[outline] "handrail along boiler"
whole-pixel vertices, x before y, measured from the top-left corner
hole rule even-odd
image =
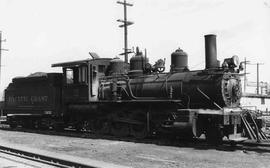
[[[153,66],[149,63],[148,58],[137,49],[136,53],[130,60],[129,64],[118,58],[99,58],[95,53],[92,59],[54,64],[51,67],[62,67],[64,73],[55,75],[53,79],[62,81],[60,85],[55,84],[50,88],[48,87],[52,94],[48,95],[48,101],[52,101],[51,98],[54,93],[51,89],[57,90],[57,95],[53,99],[59,102],[55,104],[49,103],[42,109],[32,105],[34,110],[27,111],[28,99],[26,98],[24,103],[15,97],[26,96],[38,96],[30,93],[34,95],[19,95],[27,92],[16,92],[20,85],[13,82],[5,91],[5,111],[10,122],[16,125],[23,122],[27,117],[31,117],[32,125],[44,125],[44,123],[53,127],[57,125],[74,126],[77,130],[87,130],[98,133],[108,133],[117,136],[133,136],[136,138],[143,138],[150,135],[167,132],[182,137],[189,135],[193,137],[198,137],[202,134],[206,135],[207,140],[212,141],[219,141],[225,136],[233,140],[238,140],[242,131],[240,113],[241,82],[239,76],[238,57],[234,56],[225,60],[220,68],[216,53],[216,35],[205,35],[205,53],[206,67],[202,70],[196,70],[190,71],[188,68],[188,55],[180,48],[171,54],[171,68],[169,72],[164,73],[165,65],[164,60],[160,59]],[[26,81],[34,78],[29,77],[23,79]],[[40,92],[40,94],[46,95],[46,93]],[[58,108],[53,108],[56,104]],[[48,73],[47,76],[53,75]]]

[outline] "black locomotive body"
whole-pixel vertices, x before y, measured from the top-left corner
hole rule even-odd
[[[79,61],[54,64],[51,67],[63,67],[63,72],[61,85],[48,84],[47,90],[42,88],[42,93],[36,90],[44,87],[34,87],[35,81],[23,84],[24,91],[21,91],[19,82],[13,81],[6,90],[5,95],[5,107],[4,111],[13,124],[23,123],[28,116],[44,113],[47,111],[54,111],[49,122],[52,127],[61,121],[64,126],[72,126],[79,130],[87,130],[92,132],[112,134],[118,136],[133,136],[136,138],[143,138],[149,135],[164,133],[171,133],[178,136],[187,137],[187,135],[194,137],[198,137],[202,134],[206,134],[207,139],[213,141],[220,141],[225,135],[231,139],[239,138],[242,131],[240,114],[242,110],[239,108],[241,93],[241,83],[237,67],[236,57],[225,59],[221,68],[216,58],[215,35],[207,35],[205,40],[206,42],[206,69],[193,71],[188,71],[187,60],[187,54],[178,48],[172,55],[171,71],[167,73],[163,73],[164,69],[164,60],[158,60],[155,65],[148,64],[148,59],[138,49],[135,56],[130,59],[130,64],[124,62],[119,59],[101,58],[94,57],[90,59]],[[45,95],[51,94],[54,100],[58,100],[58,104],[55,104],[55,110],[45,110],[36,104],[32,104],[29,107],[19,106],[19,98],[12,99],[12,96]],[[31,118],[30,123],[39,123],[40,119]],[[9,104],[11,99],[14,100],[13,104]],[[51,89],[58,90],[50,93]],[[25,116],[17,118],[14,116]]]

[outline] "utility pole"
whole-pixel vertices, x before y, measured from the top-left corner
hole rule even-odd
[[[259,63],[253,64],[249,62],[251,61],[246,61],[246,59],[245,57],[244,64],[245,68],[244,69],[244,92],[246,92],[246,87],[248,83],[247,80],[246,74],[247,74],[246,70],[247,64],[252,65],[256,65],[257,69],[257,73],[256,76],[257,78],[256,83],[256,94],[258,95],[260,94],[259,90],[260,92],[260,87],[259,76],[260,78],[259,71],[259,66],[262,65],[263,65],[263,63]],[[255,84],[253,85],[251,86],[255,86]]]
[[[262,63],[258,63],[256,64],[257,68],[257,94],[259,94],[259,65],[264,65]]]
[[[247,73],[246,71],[247,65],[247,64],[251,63],[248,61],[246,61],[246,57],[245,56],[244,63],[244,94],[246,92],[247,80],[247,75],[246,77]]]
[[[1,61],[2,51],[9,51],[7,49],[3,49],[2,46],[2,42],[6,42],[6,39],[2,40],[2,31],[0,31],[0,83],[1,81],[1,72],[2,66]]]
[[[119,26],[120,28],[124,27],[124,53],[120,54],[121,55],[125,55],[125,62],[128,63],[128,54],[131,53],[129,49],[128,48],[128,31],[127,27],[130,25],[134,24],[134,22],[128,21],[127,18],[127,6],[133,6],[133,4],[127,3],[126,0],[123,1],[125,2],[117,1],[117,3],[123,5],[124,7],[124,20],[118,19],[117,21],[122,23],[124,24]]]

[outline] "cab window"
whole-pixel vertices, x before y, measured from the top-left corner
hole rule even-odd
[[[105,73],[105,65],[98,65],[98,72],[101,73]]]
[[[78,74],[79,70],[78,72],[78,67],[73,67],[71,68],[66,68],[65,73],[66,83],[69,84],[74,84],[78,83],[78,77],[79,79],[78,75],[79,76]]]
[[[66,83],[69,84],[73,84],[74,82],[74,74],[73,69],[69,68],[67,68],[66,71]]]
[[[87,66],[83,66],[79,68],[79,83],[87,83],[88,79],[87,77],[88,71]]]

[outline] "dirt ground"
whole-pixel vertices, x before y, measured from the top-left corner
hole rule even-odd
[[[234,147],[226,146],[212,147],[205,144],[196,145],[184,144],[185,143],[175,146],[170,146],[147,143],[143,143],[129,142],[118,140],[91,139],[81,138],[39,134],[0,130],[0,140],[3,142],[13,143],[18,145],[60,153],[86,158],[88,158],[115,164],[137,168],[143,168],[147,167],[156,168],[230,168],[270,168],[270,147],[244,147],[240,146]]]

